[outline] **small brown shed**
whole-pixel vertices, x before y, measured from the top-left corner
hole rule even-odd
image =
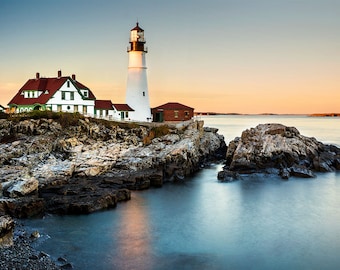
[[[153,121],[155,122],[174,121],[183,121],[190,120],[194,115],[194,108],[175,102],[171,102],[164,104],[154,108],[152,108]]]

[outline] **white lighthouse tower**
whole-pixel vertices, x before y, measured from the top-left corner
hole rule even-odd
[[[134,111],[129,113],[129,119],[137,121],[151,121],[151,112],[148,92],[147,75],[147,70],[145,58],[145,54],[147,53],[147,48],[145,47],[144,30],[140,28],[138,22],[137,22],[135,27],[130,31],[130,44],[127,51],[129,56],[128,73],[126,93],[126,102]]]

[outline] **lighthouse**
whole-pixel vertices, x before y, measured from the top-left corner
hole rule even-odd
[[[129,113],[129,119],[136,121],[151,121],[151,113],[148,90],[147,77],[147,70],[145,56],[147,52],[147,48],[145,46],[144,30],[140,27],[138,21],[135,26],[130,32],[130,38],[129,45],[127,50],[129,58],[128,67],[128,73],[126,93],[126,102],[134,111]]]

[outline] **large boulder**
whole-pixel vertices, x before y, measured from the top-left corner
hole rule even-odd
[[[332,171],[339,169],[340,149],[332,145],[326,145],[318,141],[314,138],[304,136],[294,127],[288,127],[281,124],[261,124],[253,128],[243,131],[241,137],[236,138],[230,142],[227,150],[225,171],[233,171],[243,173],[249,173],[269,171],[277,171],[284,178],[289,178],[289,176],[308,177],[314,177],[313,171],[322,172]],[[220,174],[221,178],[224,174]],[[231,175],[226,173],[225,175]]]

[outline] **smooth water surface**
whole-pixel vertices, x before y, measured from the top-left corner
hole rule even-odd
[[[43,250],[55,258],[64,257],[74,264],[75,269],[340,269],[340,173],[331,173],[319,174],[313,179],[302,179],[292,178],[286,182],[275,176],[261,175],[244,176],[242,180],[231,183],[219,183],[216,176],[222,165],[214,164],[180,183],[168,184],[159,189],[153,189],[133,193],[132,200],[121,204],[115,209],[84,216],[46,216],[43,220],[37,219],[24,221],[32,229],[38,229],[43,236],[36,243],[37,249]],[[286,116],[215,116],[202,118],[207,126],[218,127],[225,137],[227,142],[239,135],[246,128],[254,127],[259,123],[275,122],[297,127],[303,135],[313,136],[322,141],[340,145],[340,118],[314,118]]]

